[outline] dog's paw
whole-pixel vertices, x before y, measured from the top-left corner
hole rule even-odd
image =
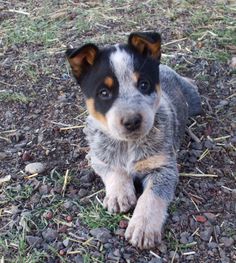
[[[157,197],[150,191],[152,193],[143,193],[138,202],[133,215],[130,221],[125,233],[125,237],[132,245],[137,247],[141,249],[148,249],[153,247],[161,242],[161,235],[162,227],[165,221],[166,215],[167,205],[165,201]]]
[[[134,190],[133,187],[129,188],[129,186],[127,187],[123,187],[123,189],[119,187],[110,187],[109,192],[108,190],[105,198],[103,202],[104,208],[106,208],[109,212],[114,213],[125,212],[129,211],[132,207],[134,207],[137,201],[136,195]]]
[[[145,211],[143,211],[143,215],[141,216],[133,216],[130,221],[127,229],[125,233],[125,237],[132,245],[141,249],[146,249],[153,248],[153,247],[161,242],[161,234],[162,226],[163,222],[161,222],[156,218],[149,218],[145,215]]]

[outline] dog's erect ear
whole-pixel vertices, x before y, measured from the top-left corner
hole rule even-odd
[[[97,56],[99,50],[98,47],[93,44],[87,44],[77,49],[75,48],[66,50],[66,55],[71,67],[74,75],[78,81],[79,83],[81,79],[81,78],[94,63]]]
[[[128,44],[135,48],[138,52],[144,55],[148,55],[152,57],[154,59],[159,60],[161,56],[161,37],[159,33],[153,32],[133,32],[135,33],[131,33],[128,40]]]

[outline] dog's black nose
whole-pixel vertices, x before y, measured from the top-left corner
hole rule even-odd
[[[137,130],[139,128],[140,128],[142,120],[142,116],[139,114],[135,114],[137,115],[129,116],[128,116],[122,119],[121,122],[124,127],[129,131],[131,132]]]

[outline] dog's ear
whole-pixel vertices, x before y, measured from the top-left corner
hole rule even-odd
[[[74,75],[78,81],[79,83],[83,76],[87,71],[94,63],[97,56],[99,50],[98,47],[93,44],[87,44],[77,49],[75,48],[66,50],[66,56],[69,62],[72,69],[72,71]]]
[[[160,60],[161,54],[161,37],[159,33],[153,32],[133,32],[135,33],[131,33],[128,40],[128,44],[133,47],[140,53],[147,56],[149,55],[150,56],[154,59],[156,60]]]

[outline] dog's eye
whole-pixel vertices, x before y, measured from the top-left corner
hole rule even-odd
[[[106,88],[101,88],[98,92],[99,99],[100,98],[104,100],[106,100],[111,99],[112,95],[112,94],[111,90],[110,90]]]
[[[144,79],[142,79],[138,81],[138,87],[137,87],[141,93],[146,94],[148,94],[149,93],[151,89],[151,85],[149,81]]]

